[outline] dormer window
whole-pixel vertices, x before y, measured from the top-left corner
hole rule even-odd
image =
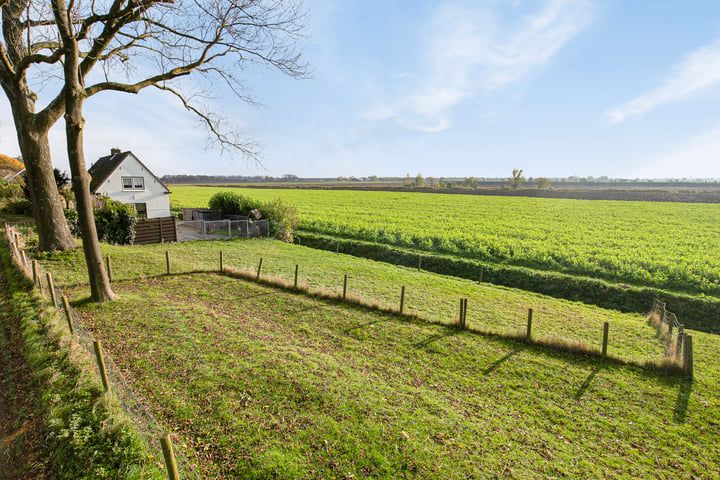
[[[122,181],[122,190],[145,191],[144,178],[142,177],[126,177],[121,177]]]

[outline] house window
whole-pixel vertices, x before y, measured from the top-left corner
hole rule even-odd
[[[141,191],[145,190],[144,179],[143,177],[122,177],[122,190],[137,190]]]
[[[135,203],[134,205],[136,212],[138,218],[142,219],[146,219],[147,217],[147,210],[146,203]]]

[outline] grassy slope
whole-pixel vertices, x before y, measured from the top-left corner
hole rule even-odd
[[[344,272],[351,272],[351,290],[395,306],[400,285],[408,285],[408,305],[417,315],[450,322],[457,298],[470,297],[469,326],[513,331],[523,327],[526,306],[538,312],[537,333],[562,332],[564,336],[597,343],[601,321],[611,321],[611,352],[621,358],[639,360],[659,356],[660,347],[642,318],[519,292],[268,241],[236,241],[129,247],[102,247],[113,256],[115,287],[123,299],[104,308],[79,304],[97,336],[123,366],[131,371],[137,387],[151,400],[157,414],[177,431],[208,474],[290,478],[411,477],[416,478],[569,477],[640,478],[717,477],[720,406],[716,393],[720,380],[716,364],[720,343],[716,336],[695,333],[697,381],[691,385],[649,371],[456,331],[440,325],[417,322],[293,294],[215,274],[181,274],[165,277],[164,250],[170,250],[173,272],[218,268],[218,250],[223,249],[227,265],[254,266],[261,254],[265,260],[264,271],[291,279],[295,263],[301,264],[301,279],[318,288],[339,290]],[[86,297],[80,252],[52,256],[43,261],[63,285],[76,284],[74,299]]]

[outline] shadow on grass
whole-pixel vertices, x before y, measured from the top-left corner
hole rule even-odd
[[[357,326],[350,327],[343,331],[345,333],[349,333],[354,330],[366,327],[380,323],[385,323],[391,321],[391,317],[388,316],[388,317],[356,325]]]
[[[417,343],[413,344],[414,347],[419,349],[427,346],[439,340],[453,336],[457,334],[459,330],[453,329],[448,329],[443,333],[437,334],[430,337]]]
[[[578,389],[575,394],[574,399],[579,400],[584,394],[594,379],[601,367],[593,367],[592,370],[583,383]]]
[[[691,379],[684,379],[680,382],[673,416],[676,423],[684,423],[686,420],[687,411],[689,399],[692,391],[693,383]]]
[[[524,350],[524,348],[518,348],[510,352],[504,356],[492,363],[484,372],[485,375],[489,375],[491,373],[501,365],[512,357]]]

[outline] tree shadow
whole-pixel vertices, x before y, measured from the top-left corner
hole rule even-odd
[[[453,329],[448,329],[448,331],[440,334],[434,335],[412,345],[416,348],[422,348],[427,346],[439,340],[453,336],[457,334],[457,330]]]
[[[686,420],[688,404],[691,393],[692,392],[693,384],[692,380],[687,379],[683,379],[680,383],[673,416],[676,423],[684,423]]]
[[[491,373],[496,369],[502,364],[520,352],[524,350],[524,348],[519,348],[510,352],[501,358],[492,363],[484,372],[485,375],[489,375]]]
[[[590,370],[592,370],[583,383],[578,389],[575,394],[574,397],[575,400],[579,400],[584,394],[594,379],[601,367],[594,367]]]
[[[370,326],[375,324],[388,322],[392,319],[388,318],[385,318],[387,319],[379,319],[364,323],[359,324],[352,327],[347,328],[344,332],[345,333],[349,333],[354,330]]]

